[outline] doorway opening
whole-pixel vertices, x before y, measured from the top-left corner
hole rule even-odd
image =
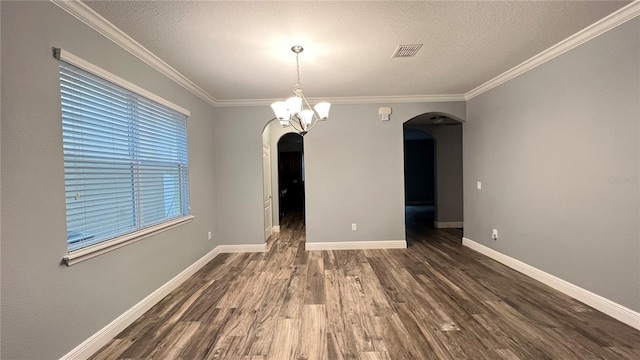
[[[272,119],[265,126],[262,133],[263,151],[263,182],[265,243],[273,245],[281,242],[294,236],[296,241],[302,241],[302,247],[306,237],[304,224],[305,202],[304,146],[303,137],[289,127],[283,128],[277,119]],[[299,246],[297,242],[294,246]]]
[[[405,225],[408,245],[437,231],[444,231],[453,235],[461,242],[463,223],[463,215],[462,148],[462,121],[446,114],[438,113],[425,113],[409,120],[403,124],[405,199]]]
[[[435,221],[436,199],[435,195],[436,189],[436,147],[435,140],[427,133],[420,130],[404,128],[404,158],[405,222],[407,232],[415,233],[428,231]],[[410,238],[416,238],[415,234]]]
[[[303,137],[295,132],[282,135],[277,144],[278,158],[278,183],[279,205],[279,221],[281,222],[286,217],[300,217],[304,224],[305,194],[304,155]]]

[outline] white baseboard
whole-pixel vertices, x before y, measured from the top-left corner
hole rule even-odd
[[[218,246],[191,265],[124,313],[62,357],[61,360],[70,360],[87,359],[106,344],[167,295],[219,254],[221,246]]]
[[[305,245],[305,249],[309,251],[314,250],[349,250],[372,249],[395,249],[406,248],[407,244],[405,240],[389,240],[385,241],[365,241],[343,242],[307,242]]]
[[[497,251],[476,242],[467,238],[463,238],[463,245],[468,247],[501,263],[549,286],[577,300],[602,312],[634,328],[640,330],[640,313],[612,301],[559,278]]]
[[[199,270],[219,254],[224,253],[249,252],[264,252],[266,249],[266,244],[251,244],[249,245],[219,245],[152,293],[79,345],[61,358],[61,360],[70,360],[87,359],[106,344],[167,295]]]
[[[266,242],[261,244],[255,244],[233,245],[220,245],[218,246],[220,253],[233,253],[266,252]]]
[[[434,221],[434,226],[437,228],[463,228],[463,223],[462,221],[456,222],[440,222]]]
[[[272,226],[273,233],[274,232],[280,232],[280,226],[278,225],[274,225],[276,226]]]

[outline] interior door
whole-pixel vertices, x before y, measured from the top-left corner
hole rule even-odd
[[[266,242],[269,237],[272,233],[272,201],[271,178],[271,171],[270,150],[267,145],[263,145],[263,190],[264,212],[264,237]]]

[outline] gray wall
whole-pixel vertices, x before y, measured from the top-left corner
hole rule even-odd
[[[1,314],[2,352],[0,357],[4,359],[54,359],[64,355],[215,247],[219,243],[207,240],[207,230],[214,230],[215,208],[213,145],[213,108],[64,12],[50,2],[3,2],[1,6],[1,147],[2,173]],[[190,176],[193,222],[181,226],[70,267],[59,264],[66,253],[66,233],[61,119],[58,64],[52,55],[52,47],[61,47],[99,66],[191,111],[188,126]]]
[[[243,244],[264,244],[263,188],[262,159],[262,138],[263,130],[267,123],[273,116],[270,106],[261,107],[224,107],[214,109],[215,113],[213,150],[216,166],[216,225],[215,237],[220,243],[232,245]]]
[[[634,19],[468,102],[468,120],[464,125],[464,200],[465,236],[473,240],[632,309],[640,312],[639,154],[640,132],[640,19]],[[492,227],[499,230],[499,240],[491,241],[490,235]],[[482,190],[475,189],[477,179],[483,182]]]
[[[307,242],[318,242],[404,240],[403,141],[402,123],[424,112],[444,112],[462,119],[466,118],[464,102],[393,104],[392,121],[382,122],[377,114],[378,108],[389,104],[344,105],[335,104],[332,108],[329,120],[321,123],[305,136],[306,204]],[[269,106],[256,107],[217,108],[215,126],[217,206],[217,237],[223,244],[259,244],[263,242],[261,152],[263,128],[273,116]],[[350,225],[355,222],[359,229],[353,232]],[[272,130],[272,140],[276,136]]]
[[[325,242],[405,240],[404,209],[403,122],[419,114],[432,111],[446,112],[465,119],[465,103],[393,104],[393,113],[390,121],[381,121],[377,113],[378,107],[388,104],[337,105],[332,108],[330,120],[319,125],[305,137],[306,195],[307,242]],[[358,231],[351,231],[351,223],[358,223]]]
[[[407,124],[405,128],[417,129],[425,132],[435,139],[436,167],[436,222],[463,222],[463,173],[462,132],[463,124],[449,125],[413,125]]]

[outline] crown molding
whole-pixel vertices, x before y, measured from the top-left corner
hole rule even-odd
[[[477,87],[464,94],[465,100],[469,100],[506,82],[542,64],[547,62],[596,37],[640,15],[640,0],[635,1],[571,36],[496,77]]]
[[[81,1],[77,0],[49,0],[54,4],[116,44],[170,79],[205,101],[212,105],[216,105],[216,99],[161,59],[114,25],[85,4]]]
[[[427,95],[395,96],[377,96],[316,98],[309,98],[310,102],[326,101],[336,104],[402,103],[423,102],[444,102],[467,101],[520,75],[592,39],[640,15],[640,0],[635,1],[555,45],[483,84],[463,94]],[[49,0],[62,9],[136,57],[211,105],[217,107],[261,106],[268,105],[279,99],[218,100],[118,28],[85,4],[79,0]]]
[[[259,99],[219,100],[215,98],[143,46],[85,4],[80,0],[49,0],[54,4],[133,55],[203,100],[216,107],[268,106],[273,102],[282,99]],[[440,102],[465,101],[465,94],[456,94],[452,95],[430,95],[400,96],[345,97],[319,98],[308,98],[312,102],[326,101],[336,104],[396,103],[425,102]]]
[[[380,96],[346,97],[329,97],[307,98],[310,103],[325,102],[329,102],[332,104],[368,104],[373,103],[377,104],[386,103],[415,103],[438,102],[448,102],[465,101],[465,94],[451,94],[449,95],[425,95],[403,96]],[[231,107],[254,106],[267,106],[276,101],[281,101],[284,99],[249,99],[245,100],[217,100],[216,107]]]

